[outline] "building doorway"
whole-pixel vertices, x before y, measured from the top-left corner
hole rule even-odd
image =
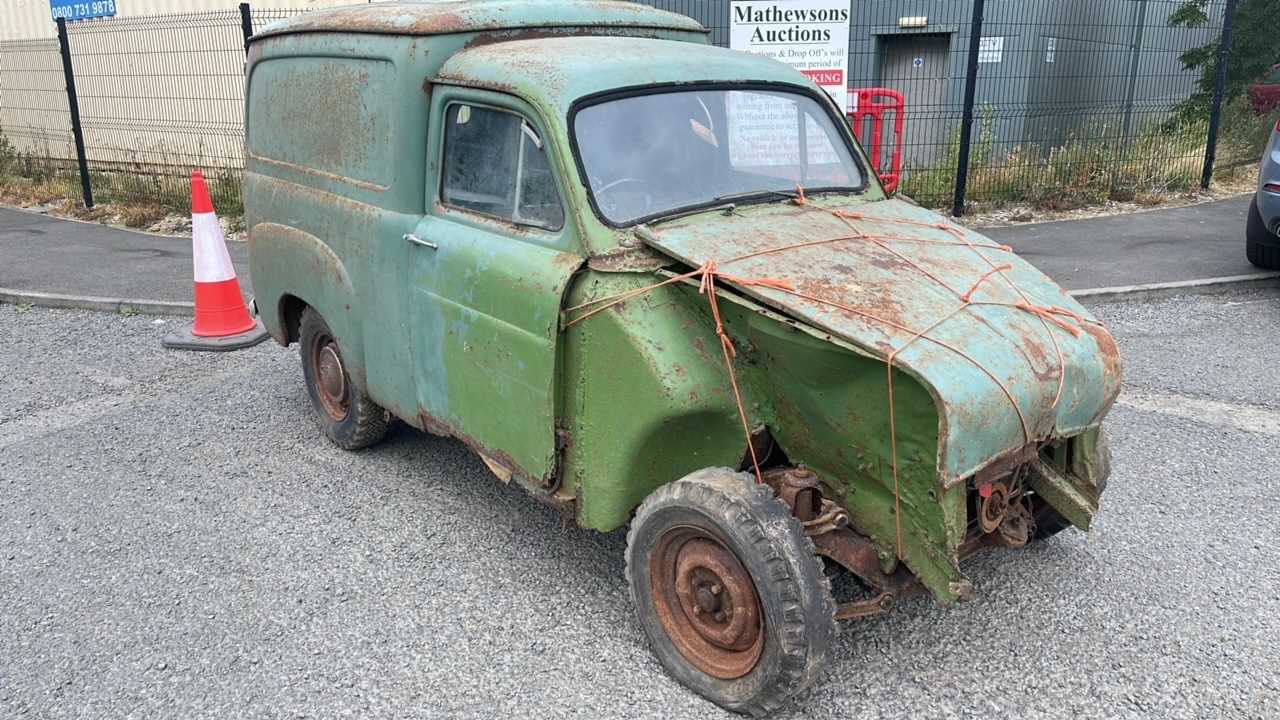
[[[905,99],[904,166],[911,168],[926,167],[944,154],[949,140],[947,126],[951,110],[947,101],[950,76],[950,34],[880,35],[881,59],[879,85],[900,91]]]

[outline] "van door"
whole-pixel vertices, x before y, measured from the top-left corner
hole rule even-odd
[[[428,164],[436,177],[431,212],[405,240],[410,246],[411,321],[419,404],[429,429],[458,436],[516,475],[546,485],[556,476],[556,393],[559,322],[562,297],[582,258],[570,250],[574,245],[544,135],[516,101],[494,93],[439,87],[433,102]]]

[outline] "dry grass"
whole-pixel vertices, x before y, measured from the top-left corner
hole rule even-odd
[[[68,203],[72,190],[66,181],[58,178],[47,178],[37,181],[32,181],[19,178],[12,178],[0,183],[0,202],[21,207],[29,207],[54,203]]]
[[[1206,148],[1207,121],[1170,119],[1140,128],[1126,144],[1115,128],[1104,124],[1075,130],[1058,145],[1047,149],[1035,144],[1012,144],[999,141],[995,134],[994,112],[986,108],[976,129],[968,182],[968,202],[981,205],[1024,204],[1037,211],[1066,212],[1113,203],[1133,203],[1145,207],[1160,205],[1181,194],[1198,190]],[[1241,166],[1252,173],[1277,117],[1259,117],[1239,100],[1224,110],[1224,123],[1219,142],[1215,184],[1237,175]],[[959,152],[959,130],[954,130],[948,146],[932,167],[913,171],[904,177],[902,192],[926,204],[942,207],[950,204]]]
[[[79,219],[94,222],[110,222],[114,216],[114,209],[108,206],[96,205],[92,208],[86,208],[79,204],[69,202],[61,208],[66,214]]]
[[[143,204],[139,205],[125,205],[116,207],[119,222],[130,228],[146,228],[167,216],[168,211],[159,205],[152,205]]]

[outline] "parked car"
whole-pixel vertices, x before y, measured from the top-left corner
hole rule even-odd
[[[1246,251],[1249,262],[1258,267],[1271,270],[1280,270],[1280,120],[1278,120],[1260,164],[1258,189],[1250,206],[1246,232]]]
[[[1280,105],[1280,63],[1272,67],[1265,77],[1249,87],[1249,96],[1254,110],[1259,114],[1267,114]]]
[[[887,197],[837,107],[805,75],[772,60],[709,46],[703,28],[688,18],[621,2],[478,0],[471,2],[377,4],[311,12],[270,26],[252,38],[247,65],[247,165],[244,192],[254,286],[264,325],[280,344],[299,344],[304,378],[322,432],[341,447],[359,450],[380,441],[393,419],[466,442],[495,473],[592,530],[628,527],[626,574],[640,624],[662,666],[694,691],[731,710],[762,715],[818,678],[839,621],[882,613],[909,592],[925,592],[947,606],[975,594],[960,561],[986,547],[1018,547],[1071,526],[1088,529],[1111,468],[1102,423],[1121,386],[1116,346],[1108,332],[1061,288],[1009,250],[928,210]],[[829,577],[849,573],[866,587],[866,595],[834,598]]]

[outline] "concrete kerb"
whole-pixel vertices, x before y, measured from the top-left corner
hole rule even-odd
[[[141,314],[186,317],[194,316],[194,303],[190,302],[119,298],[51,293],[0,288],[0,303],[68,309],[81,309],[113,313],[130,312]]]
[[[1261,272],[1251,274],[1171,282],[1086,289],[1068,292],[1072,297],[1080,301],[1105,302],[1136,299],[1153,299],[1175,295],[1198,294],[1212,294],[1219,291],[1245,289],[1257,287],[1280,287],[1280,272]]]

